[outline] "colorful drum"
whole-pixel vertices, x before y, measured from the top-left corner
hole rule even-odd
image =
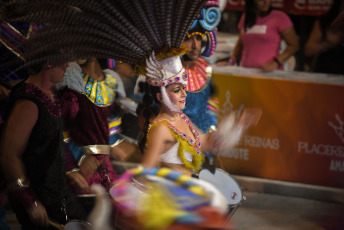
[[[220,190],[222,194],[226,197],[227,203],[229,207],[229,213],[228,218],[230,219],[233,215],[238,207],[241,205],[241,201],[246,199],[243,195],[240,187],[236,181],[226,172],[221,169],[217,168],[214,174],[212,174],[209,170],[205,169],[202,169],[199,174],[199,179],[202,180],[206,181],[210,183],[215,186],[218,190]]]
[[[76,220],[73,220],[68,222],[67,223],[66,225],[65,223],[64,230],[87,230],[92,229],[92,228],[91,224],[85,221]]]

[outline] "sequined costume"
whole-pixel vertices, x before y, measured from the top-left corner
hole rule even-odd
[[[188,76],[188,84],[186,88],[187,92],[187,97],[185,109],[182,111],[189,116],[193,123],[205,133],[208,132],[211,126],[217,127],[217,120],[216,113],[218,106],[217,100],[212,96],[213,87],[211,79],[212,71],[208,63],[200,56],[197,60],[194,60],[191,68],[184,68]],[[209,0],[200,12],[187,33],[187,38],[191,38],[193,36],[197,36],[206,37],[207,42],[204,50],[200,55],[207,57],[211,56],[215,51],[217,43],[216,38],[216,28],[220,21],[221,17],[221,13],[219,9],[219,1],[215,0]],[[183,56],[188,56],[188,54]]]
[[[79,162],[85,154],[85,147],[89,147],[95,145],[105,147],[106,151],[101,154],[94,155],[97,159],[102,161],[102,164],[94,174],[88,181],[89,185],[96,183],[101,184],[107,189],[111,187],[111,182],[115,179],[116,175],[109,158],[110,145],[117,140],[121,121],[120,117],[112,115],[115,105],[115,91],[117,88],[115,72],[108,70],[104,73],[106,78],[102,81],[98,81],[87,75],[81,72],[81,68],[75,63],[70,65],[67,69],[64,82],[57,87],[68,86],[60,92],[60,97],[63,115],[66,120],[66,130],[68,131],[70,140],[67,146],[66,154],[67,160],[67,170],[71,170],[78,167]],[[74,74],[70,73],[70,68],[74,68]]]
[[[74,219],[83,219],[82,215],[82,211],[77,205],[73,192],[69,190],[65,183],[65,166],[64,145],[62,131],[63,122],[61,118],[61,109],[59,101],[52,102],[39,88],[32,84],[20,83],[12,90],[10,97],[10,109],[20,100],[29,100],[36,104],[38,108],[39,118],[32,130],[30,138],[24,151],[22,157],[25,168],[25,173],[31,184],[38,199],[46,208],[49,218],[63,224],[66,220],[66,216],[63,210],[63,205],[66,205],[68,217]],[[27,227],[31,226],[31,229],[36,229],[37,226],[33,226],[25,209],[19,204],[17,199],[12,197],[13,193],[8,194],[12,207],[16,214],[19,221],[23,226]]]
[[[214,111],[216,106],[212,106],[213,100],[215,100],[211,98],[212,93],[211,76],[211,68],[207,62],[200,56],[195,62],[193,68],[186,68],[185,70],[188,76],[187,95],[186,105],[183,111],[190,118],[194,124],[204,132],[208,132],[211,125],[212,126],[217,126],[217,121],[216,114]]]
[[[194,138],[190,138],[185,134],[181,132],[174,126],[165,119],[156,119],[152,121],[150,129],[154,127],[159,124],[164,124],[169,128],[172,135],[177,143],[167,151],[160,155],[160,161],[166,163],[179,164],[183,164],[187,168],[192,170],[192,171],[197,173],[201,168],[202,164],[204,161],[204,156],[202,151],[198,133],[194,126],[186,115],[182,113],[179,113],[187,123],[189,125],[190,129],[194,135]],[[149,132],[148,133],[148,141],[150,141]]]

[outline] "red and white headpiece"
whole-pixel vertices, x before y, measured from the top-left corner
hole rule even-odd
[[[153,86],[164,87],[171,84],[178,83],[182,84],[183,86],[187,86],[187,76],[183,67],[179,56],[174,56],[167,58],[158,61],[155,55],[155,52],[153,51],[149,58],[146,61],[146,80],[149,84]]]

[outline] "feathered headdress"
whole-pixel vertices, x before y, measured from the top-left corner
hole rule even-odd
[[[110,58],[136,65],[139,71],[144,72],[145,61],[153,52],[162,59],[181,54],[172,49],[180,48],[187,32],[206,0],[103,0],[99,1],[89,0],[57,0],[31,1],[15,0],[0,3],[3,14],[2,21],[11,22],[34,22],[42,27],[35,35],[27,41],[26,60],[27,65],[45,62],[43,61],[63,58],[67,61],[91,57],[102,58]],[[63,54],[56,54],[56,49],[64,50]]]
[[[146,58],[147,71],[146,75],[148,83],[152,85],[161,87],[166,86],[170,84],[176,83],[180,83],[186,86],[187,84],[187,77],[185,73],[185,69],[183,67],[179,56],[174,56],[164,59],[159,62],[156,58],[154,50],[152,54],[147,60]]]
[[[201,10],[197,16],[197,17],[193,22],[187,33],[187,37],[191,38],[190,37],[194,35],[206,36],[207,38],[206,48],[202,53],[202,55],[208,57],[212,55],[215,51],[217,42],[216,37],[215,31],[221,19],[221,12],[219,8],[219,0],[209,0]]]
[[[179,111],[169,99],[164,86],[175,82],[186,83],[186,77],[179,58],[170,58],[184,54],[185,50],[181,46],[188,30],[192,24],[198,13],[206,2],[206,0],[102,0],[98,1],[90,0],[55,0],[33,1],[14,0],[1,6],[0,12],[4,12],[3,20],[9,21],[33,22],[44,27],[37,32],[37,34],[28,40],[25,58],[27,65],[33,65],[37,63],[42,63],[48,60],[52,62],[61,60],[68,61],[92,57],[101,58],[110,58],[129,63],[134,64],[139,75],[147,75],[148,83],[161,87],[164,103],[174,111]]]
[[[19,66],[23,65],[25,48],[25,42],[29,37],[33,35],[35,30],[37,29],[37,25],[26,23],[12,23],[4,22],[0,24],[0,63],[1,67],[0,76],[0,80],[4,80],[9,81],[21,79],[21,73],[14,72]]]

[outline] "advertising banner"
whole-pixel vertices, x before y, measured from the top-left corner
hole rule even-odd
[[[245,0],[227,0],[227,2],[226,9],[230,10],[243,11],[245,10]],[[272,7],[282,10],[286,12],[290,11],[291,7],[290,1],[282,0],[271,0]]]
[[[332,4],[333,0],[271,0],[271,4],[273,8],[279,9],[285,12],[290,14],[301,15],[307,15],[311,16],[312,15],[320,15],[326,13],[330,8]],[[226,9],[229,10],[244,11],[245,7],[245,1],[243,0],[227,0],[227,2]]]
[[[257,125],[248,129],[234,149],[221,154],[218,164],[231,174],[242,175],[302,183],[340,188],[344,188],[344,84],[330,84],[274,78],[249,76],[242,76],[233,74],[213,73],[213,79],[216,86],[220,103],[219,119],[230,112],[234,112],[246,108],[258,108],[262,110],[262,114]]]
[[[227,8],[227,10],[244,11],[245,7],[245,1],[243,0],[227,0],[226,10]]]
[[[301,15],[321,15],[327,12],[330,8],[332,4],[333,0],[293,0],[292,3],[291,10],[290,14]]]

